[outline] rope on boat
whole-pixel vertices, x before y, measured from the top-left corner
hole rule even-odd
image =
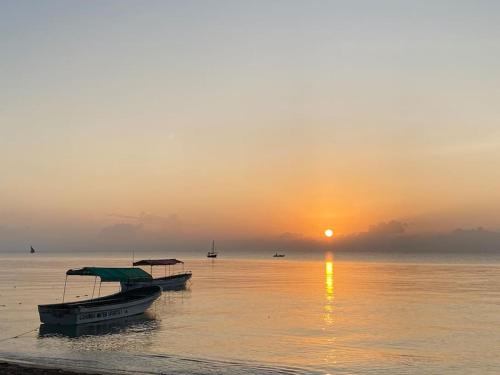
[[[0,338],[0,342],[6,341],[8,340],[20,338],[20,337],[32,332],[33,332],[39,329],[38,327],[37,327],[33,329],[19,334],[14,336],[9,337],[1,339]]]

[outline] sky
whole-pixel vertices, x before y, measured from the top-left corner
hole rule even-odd
[[[500,73],[500,3],[492,1],[122,1],[49,1],[0,0],[0,250],[24,249],[30,244],[59,249],[82,249],[159,246],[208,247],[212,239],[234,244],[246,242],[256,247],[284,238],[323,241],[323,229],[332,228],[336,238],[352,238],[394,221],[403,225],[405,234],[436,233],[479,227],[500,230]]]

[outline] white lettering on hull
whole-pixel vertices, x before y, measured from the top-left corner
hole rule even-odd
[[[120,317],[129,312],[125,309],[120,308],[106,311],[92,312],[78,314],[77,318],[77,322],[81,323],[86,322],[90,322],[102,320],[112,319]]]

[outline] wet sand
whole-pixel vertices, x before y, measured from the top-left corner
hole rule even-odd
[[[5,375],[19,375],[23,374],[30,375],[73,375],[82,374],[88,375],[92,374],[96,375],[99,373],[93,372],[85,372],[71,371],[53,368],[48,368],[36,367],[28,365],[23,365],[5,362],[0,362],[0,374]]]

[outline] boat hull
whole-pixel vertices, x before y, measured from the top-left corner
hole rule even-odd
[[[191,272],[187,272],[185,273],[177,274],[160,278],[154,278],[151,282],[145,281],[146,282],[125,283],[121,283],[122,289],[127,290],[143,287],[151,285],[158,286],[164,291],[185,288],[187,282],[192,276]]]
[[[74,325],[99,322],[112,319],[116,319],[140,314],[144,313],[161,294],[161,288],[154,286],[149,286],[131,291],[122,292],[93,300],[89,300],[70,303],[66,303],[49,305],[39,305],[38,308],[41,322],[46,324],[61,325]]]

